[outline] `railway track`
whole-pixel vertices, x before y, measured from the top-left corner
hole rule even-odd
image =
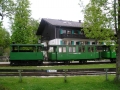
[[[66,64],[61,62],[57,63],[59,62],[43,62],[43,64],[42,65],[38,65],[39,66],[49,66],[53,65],[51,66],[58,65],[81,65],[94,64],[103,64],[116,63],[114,62],[110,62],[109,60],[107,61],[89,61],[86,63],[82,64],[78,62],[74,62],[74,61],[68,64]],[[8,62],[0,62],[0,66],[10,66],[10,63]],[[36,65],[36,66],[37,66],[37,65]]]
[[[107,69],[102,68],[100,69],[75,69],[61,70],[24,70],[10,69],[1,69],[0,72],[0,76],[19,76],[21,74],[23,76],[62,76],[67,75],[67,76],[82,75],[103,75],[107,73],[108,74],[116,74],[116,69],[115,68],[111,68]]]

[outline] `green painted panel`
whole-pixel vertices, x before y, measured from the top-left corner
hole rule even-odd
[[[11,52],[10,55],[10,60],[43,60],[44,59],[43,54],[42,52]]]
[[[110,54],[110,52],[108,51],[105,51],[101,52],[101,54],[102,58],[106,58],[106,59],[111,57]]]
[[[116,58],[116,52],[111,52],[111,58]]]
[[[48,52],[48,59],[51,60],[56,60],[56,53],[54,53],[50,52],[49,54]]]
[[[57,60],[69,60],[69,58],[67,57],[69,57],[67,53],[57,53]]]

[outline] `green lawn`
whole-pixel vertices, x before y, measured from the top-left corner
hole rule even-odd
[[[6,66],[0,67],[0,69],[46,69],[44,70],[51,69],[80,69],[93,68],[115,68],[116,66],[116,64],[91,64],[89,65],[66,65],[58,66],[60,65],[56,66],[10,66],[4,67]]]
[[[65,84],[64,79],[64,77],[43,77],[45,78],[41,77],[23,77],[23,82],[21,83],[19,82],[19,78],[17,77],[0,77],[0,90],[120,90],[120,84],[114,83],[114,81],[113,81],[115,76],[113,75],[109,75],[108,78],[110,80],[106,81],[105,80],[105,76],[81,76],[71,77],[67,77],[67,81]]]

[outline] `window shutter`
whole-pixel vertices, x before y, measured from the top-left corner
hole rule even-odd
[[[88,42],[88,45],[90,45],[90,42]]]
[[[61,45],[63,45],[63,41],[61,39],[60,44]]]
[[[74,34],[74,30],[72,30],[72,34]]]
[[[74,45],[74,41],[71,41],[71,45]]]
[[[81,44],[80,40],[79,42],[79,46]]]
[[[81,34],[81,31],[78,31],[79,34]]]
[[[60,34],[63,34],[62,29],[60,29]]]

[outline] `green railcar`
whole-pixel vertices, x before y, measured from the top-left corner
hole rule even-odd
[[[73,61],[79,61],[80,63],[84,63],[88,60],[93,60],[100,59],[101,57],[101,50],[100,50],[97,48],[102,46],[98,45],[51,45],[50,47],[49,45],[48,60],[53,61],[62,61],[67,62],[75,60]]]
[[[111,49],[111,46],[108,46],[104,45],[103,47],[103,51],[101,53],[101,57],[104,59],[110,59],[112,61],[110,62],[115,62],[116,60],[116,54],[115,49]]]
[[[44,58],[42,50],[43,46],[44,45],[36,44],[11,44],[10,47],[11,45],[10,59],[10,64],[13,65],[22,65],[31,64],[29,65],[41,64],[43,62]]]

